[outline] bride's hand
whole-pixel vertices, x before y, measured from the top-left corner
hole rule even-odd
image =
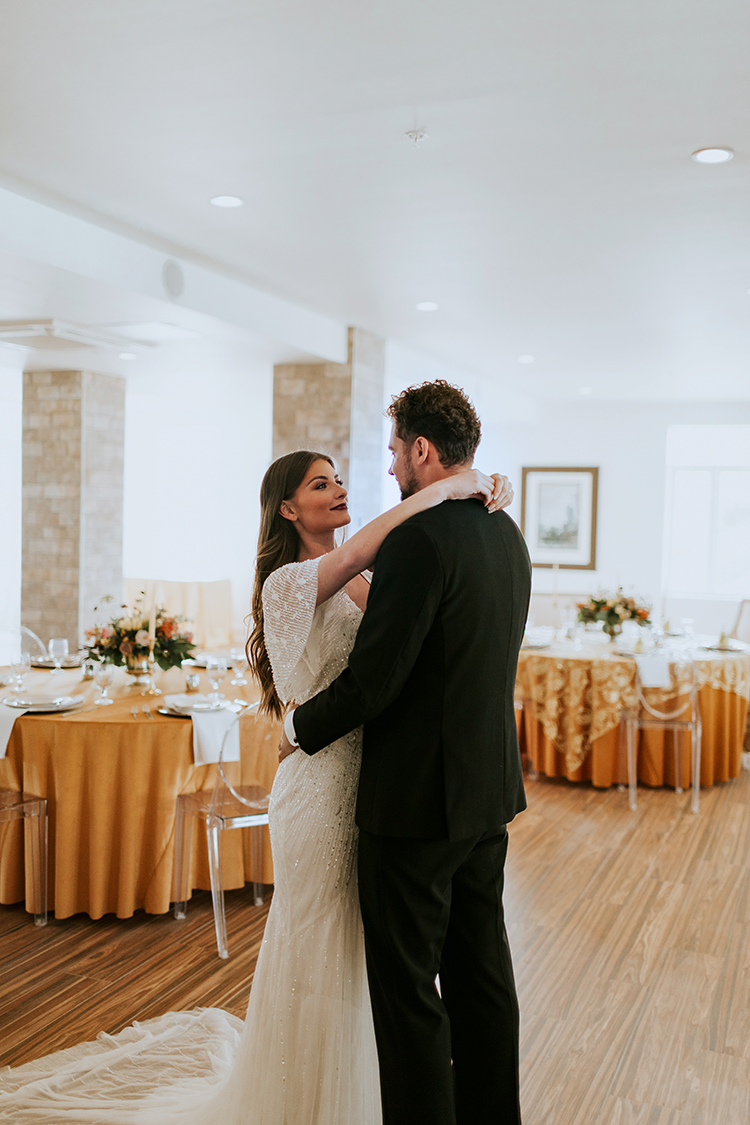
[[[507,507],[513,501],[514,493],[509,477],[499,474],[487,475],[476,469],[471,469],[444,479],[441,483],[445,486],[446,499],[463,499],[477,497],[483,500],[488,511],[495,512]]]

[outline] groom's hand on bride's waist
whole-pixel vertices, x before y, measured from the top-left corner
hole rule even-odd
[[[294,730],[293,717],[293,710],[287,714],[283,724],[279,746],[279,764],[288,756],[296,751],[299,747]]]

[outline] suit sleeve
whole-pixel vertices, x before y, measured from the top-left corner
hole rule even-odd
[[[314,753],[381,713],[398,697],[409,676],[437,613],[443,593],[442,567],[434,544],[425,530],[408,522],[393,530],[381,546],[375,566],[367,607],[347,667],[330,686],[294,711],[294,727],[300,747],[308,754]]]

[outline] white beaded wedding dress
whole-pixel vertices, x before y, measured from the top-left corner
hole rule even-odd
[[[286,758],[276,774],[269,811],[276,886],[244,1022],[216,1008],[173,1012],[13,1069],[0,1071],[0,1121],[21,1125],[239,1125],[379,1125],[381,1118],[376,1049],[367,987],[362,929],[357,896],[354,809],[361,753],[361,733],[356,731],[310,758],[299,751]],[[318,559],[281,567],[267,579],[263,593],[266,643],[280,699],[304,702],[329,684],[346,665],[362,615],[343,589],[316,609]]]

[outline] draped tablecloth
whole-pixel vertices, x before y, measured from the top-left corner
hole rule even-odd
[[[577,650],[571,642],[560,642],[543,650],[521,649],[515,695],[524,701],[523,741],[534,768],[550,777],[563,776],[573,781],[589,780],[601,788],[627,781],[625,755],[619,753],[619,730],[621,710],[635,705],[635,660],[618,654],[612,645],[584,645]],[[702,729],[701,785],[707,786],[739,775],[750,688],[750,653],[710,652],[699,648],[694,653]],[[675,784],[675,773],[671,737],[665,753],[665,735],[659,731],[640,731],[637,777],[647,785]],[[681,735],[682,784],[686,787],[691,779],[688,739]]]
[[[50,907],[60,919],[82,911],[95,919],[111,912],[124,919],[141,907],[150,913],[166,913],[173,899],[176,799],[178,794],[213,787],[217,781],[216,765],[193,765],[191,720],[156,714],[162,697],[144,697],[124,671],[117,669],[112,707],[92,707],[99,690],[77,670],[52,677],[48,672],[32,672],[25,683],[28,691],[83,694],[86,700],[81,713],[21,715],[15,722],[5,758],[0,760],[0,787],[16,789],[47,798],[49,815],[49,877]],[[250,714],[240,720],[241,762],[226,767],[234,783],[257,784],[270,790],[276,770],[280,723]],[[31,902],[31,886],[25,886],[22,822],[0,824],[0,903]],[[224,889],[241,887],[251,876],[248,834],[234,830],[223,834]],[[210,889],[210,879],[203,832],[193,832],[193,887]],[[156,675],[163,692],[184,690],[184,673],[174,670]],[[257,699],[257,688],[231,686],[231,670],[220,689],[230,698]],[[265,836],[265,882],[273,883],[269,841]],[[146,702],[155,716],[151,721],[140,711]],[[130,710],[135,705],[140,713],[136,720]]]

